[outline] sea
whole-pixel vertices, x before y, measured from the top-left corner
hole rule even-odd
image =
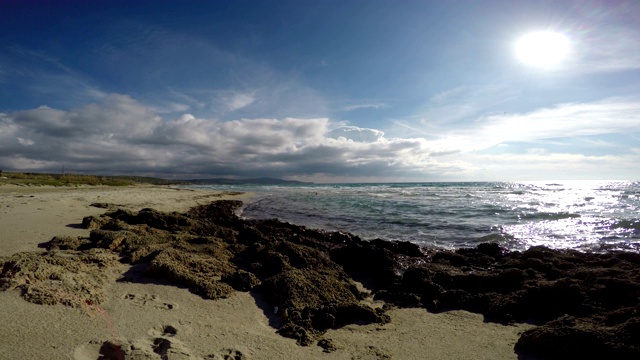
[[[253,197],[242,209],[240,215],[248,219],[276,219],[311,228],[352,233],[364,239],[380,239],[409,241],[423,246],[451,249],[474,247],[481,242],[494,242],[510,250],[525,250],[532,246],[543,245],[551,248],[587,251],[606,251],[611,250],[640,251],[640,181],[547,181],[543,182],[448,182],[266,185],[223,185],[191,186],[221,191],[240,191],[252,193]]]

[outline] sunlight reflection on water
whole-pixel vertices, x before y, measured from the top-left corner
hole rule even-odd
[[[512,236],[518,247],[526,248],[531,246],[542,245],[557,248],[592,249],[618,247],[629,250],[637,248],[640,201],[637,183],[626,182],[567,181],[552,183],[524,183],[531,191],[518,194],[509,194],[505,200],[518,212],[518,223],[501,225],[501,231]],[[636,244],[625,241],[635,238]]]
[[[627,181],[556,181],[552,182],[522,182],[442,183],[297,185],[293,186],[266,186],[252,185],[212,187],[216,189],[253,191],[258,194],[258,200],[245,208],[244,216],[257,219],[276,218],[299,225],[315,228],[351,232],[365,239],[382,238],[392,240],[406,240],[425,245],[452,248],[474,246],[483,241],[497,242],[513,250],[522,250],[534,245],[545,245],[550,247],[599,250],[610,249],[638,250],[640,242],[640,183]]]

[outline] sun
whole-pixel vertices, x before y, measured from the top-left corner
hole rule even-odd
[[[515,52],[518,59],[525,64],[536,67],[543,68],[550,68],[558,65],[567,58],[570,52],[571,44],[568,38],[562,33],[550,31],[540,31],[526,34],[517,40],[515,46]]]

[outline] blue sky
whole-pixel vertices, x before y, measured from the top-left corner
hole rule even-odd
[[[189,1],[34,1],[2,0],[0,10],[0,169],[57,172],[63,167],[81,173],[135,174],[177,178],[270,176],[317,182],[599,179],[640,179],[640,2],[634,1]],[[537,31],[554,31],[569,39],[569,55],[553,67],[530,66],[516,57],[514,46],[522,35]]]

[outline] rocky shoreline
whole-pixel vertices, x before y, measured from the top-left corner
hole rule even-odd
[[[351,324],[386,323],[391,320],[384,312],[391,307],[421,307],[434,312],[461,309],[483,314],[486,321],[505,323],[526,322],[540,325],[521,334],[515,350],[521,357],[558,358],[568,357],[632,359],[640,356],[640,254],[625,252],[612,252],[600,254],[553,250],[536,246],[524,252],[508,252],[494,244],[481,244],[477,248],[452,251],[425,249],[409,242],[366,241],[347,233],[318,231],[274,220],[252,221],[239,218],[233,213],[242,203],[233,199],[195,207],[185,213],[163,213],[148,208],[135,212],[115,208],[100,216],[85,217],[82,225],[93,230],[88,238],[59,236],[42,245],[47,253],[19,253],[5,259],[0,276],[1,289],[18,288],[27,301],[44,304],[62,304],[87,310],[103,301],[109,278],[109,269],[120,263],[132,264],[143,269],[144,276],[182,286],[207,299],[225,298],[237,291],[248,291],[262,299],[265,313],[273,314],[273,325],[284,336],[296,339],[300,345],[317,344],[329,352],[334,348],[331,340],[323,337],[327,330]],[[361,301],[370,296],[386,302],[384,307],[376,309]],[[133,272],[117,281],[139,281],[139,275]],[[115,354],[116,345],[105,343],[105,353]],[[359,289],[353,280],[363,283],[370,292]],[[110,204],[95,204],[107,208]]]

